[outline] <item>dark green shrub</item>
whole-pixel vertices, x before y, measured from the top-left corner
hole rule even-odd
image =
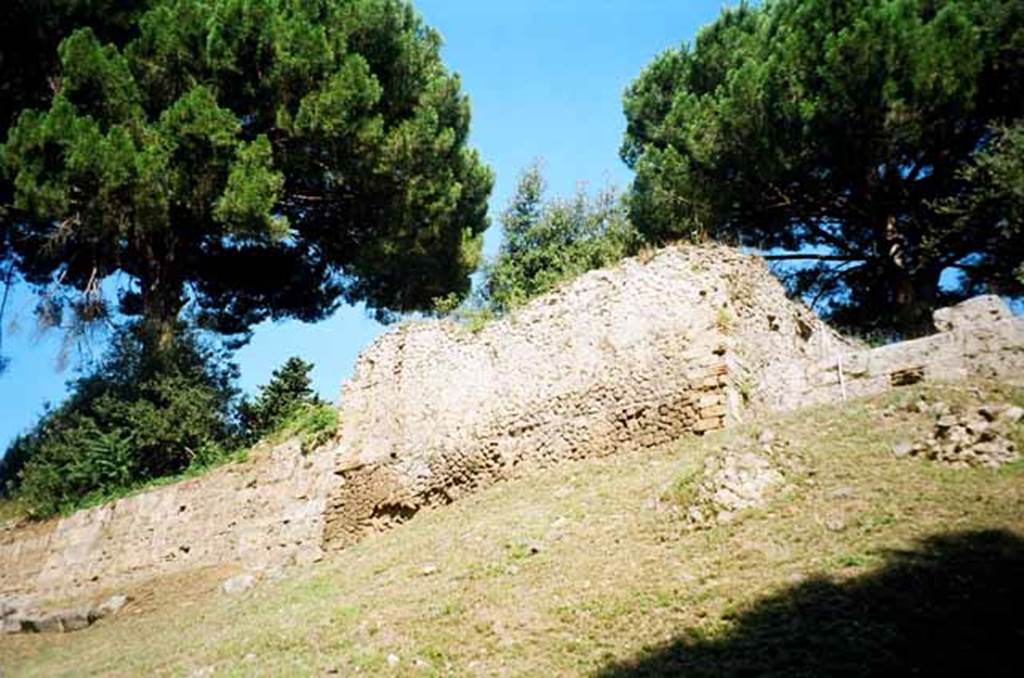
[[[147,481],[215,463],[239,442],[239,430],[233,421],[236,369],[220,352],[200,341],[195,335],[179,328],[170,346],[157,349],[136,326],[118,333],[107,354],[89,374],[74,382],[68,400],[44,416],[32,431],[17,440],[7,452],[21,467],[16,476],[7,478],[9,487],[34,516],[44,516],[73,509],[96,498],[115,495]]]
[[[270,382],[261,387],[254,401],[244,401],[239,408],[241,422],[249,441],[254,442],[286,427],[287,423],[310,408],[319,408],[325,404],[312,390],[309,375],[314,366],[293,355],[282,366],[273,372]]]
[[[338,409],[327,403],[319,402],[317,403],[305,403],[293,411],[291,415],[283,421],[277,431],[277,435],[281,437],[297,436],[300,440],[302,454],[307,454],[331,441],[337,434],[340,422]]]

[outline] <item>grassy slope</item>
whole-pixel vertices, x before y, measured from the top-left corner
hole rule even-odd
[[[1024,567],[1024,466],[958,471],[917,460],[896,460],[887,452],[893,441],[924,430],[925,416],[902,412],[883,417],[883,408],[923,392],[915,390],[789,415],[770,424],[804,458],[806,473],[770,505],[706,532],[688,533],[658,499],[672,496],[672,483],[732,436],[752,435],[752,427],[681,441],[660,451],[563,465],[493,488],[448,508],[419,515],[411,524],[366,540],[309,570],[264,583],[240,599],[215,592],[223,572],[198,574],[148,588],[123,614],[72,635],[0,638],[0,665],[9,675],[116,674],[288,675],[362,672],[407,675],[487,674],[734,675],[747,671],[757,675],[904,675],[917,666],[926,676],[940,669],[970,669],[974,675],[1012,673],[1012,654],[1024,638],[1020,612]],[[966,385],[935,390],[947,401],[977,398]],[[982,396],[1023,401],[1023,392],[989,387]]]

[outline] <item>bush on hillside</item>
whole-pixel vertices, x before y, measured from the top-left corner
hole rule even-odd
[[[107,354],[90,373],[71,384],[71,396],[61,405],[45,414],[33,429],[12,443],[4,460],[11,460],[0,479],[8,492],[16,495],[34,516],[46,516],[75,508],[94,498],[113,495],[150,480],[215,463],[239,442],[239,429],[232,419],[237,368],[216,350],[180,327],[170,347],[156,351],[137,325],[118,333]]]
[[[307,411],[321,408],[326,405],[313,391],[309,374],[314,366],[293,355],[282,366],[273,372],[270,382],[261,387],[255,400],[243,402],[239,409],[241,422],[249,440],[253,442],[281,429]]]

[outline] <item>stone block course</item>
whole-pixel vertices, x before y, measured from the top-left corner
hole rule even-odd
[[[0,528],[0,594],[23,594],[39,600],[73,598],[147,579],[157,575],[240,561],[254,568],[268,568],[294,562],[308,562],[321,556],[323,514],[334,464],[327,454],[302,456],[296,443],[255,453],[249,462],[219,468],[201,477],[158,488],[68,516],[40,523]]]

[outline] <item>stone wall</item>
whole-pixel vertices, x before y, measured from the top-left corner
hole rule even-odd
[[[794,384],[782,409],[880,393],[891,388],[926,381],[953,381],[965,379],[986,379],[1024,385],[1024,318],[1015,317],[997,296],[981,296],[935,312],[935,326],[941,330],[930,336],[871,349],[841,351],[809,366],[802,380]]]
[[[233,562],[253,571],[318,559],[325,548],[340,548],[370,532],[402,522],[424,507],[441,505],[527,469],[566,460],[656,446],[690,432],[697,434],[764,413],[873,393],[914,381],[974,377],[1024,382],[1024,320],[1013,318],[997,299],[981,298],[935,314],[940,334],[873,350],[834,334],[801,305],[791,302],[761,260],[724,247],[670,247],[649,258],[628,260],[613,269],[591,272],[476,332],[440,320],[411,323],[384,334],[361,355],[352,378],[343,388],[342,432],[337,446],[304,457],[293,443],[255,453],[252,460],[47,523],[0,529],[0,595],[22,594],[37,598],[76,598],[160,575]]]
[[[853,347],[822,325],[805,307],[790,302],[761,260],[724,247],[671,247],[648,260],[631,259],[612,269],[589,273],[475,333],[443,320],[413,323],[382,336],[360,356],[353,378],[342,390],[344,409],[338,485],[330,503],[326,537],[331,546],[344,546],[366,533],[407,519],[422,507],[446,504],[467,493],[515,474],[519,468],[660,445],[685,433],[718,429],[756,403],[769,407],[804,373],[806,366],[838,348]]]
[[[227,563],[242,563],[250,569],[272,569],[293,563],[313,561],[321,556],[324,508],[332,476],[332,457],[326,453],[303,456],[295,442],[274,449],[256,452],[248,462],[230,465],[197,477],[46,522],[0,529],[0,594],[23,594],[34,599],[71,598],[123,586],[162,574]]]

